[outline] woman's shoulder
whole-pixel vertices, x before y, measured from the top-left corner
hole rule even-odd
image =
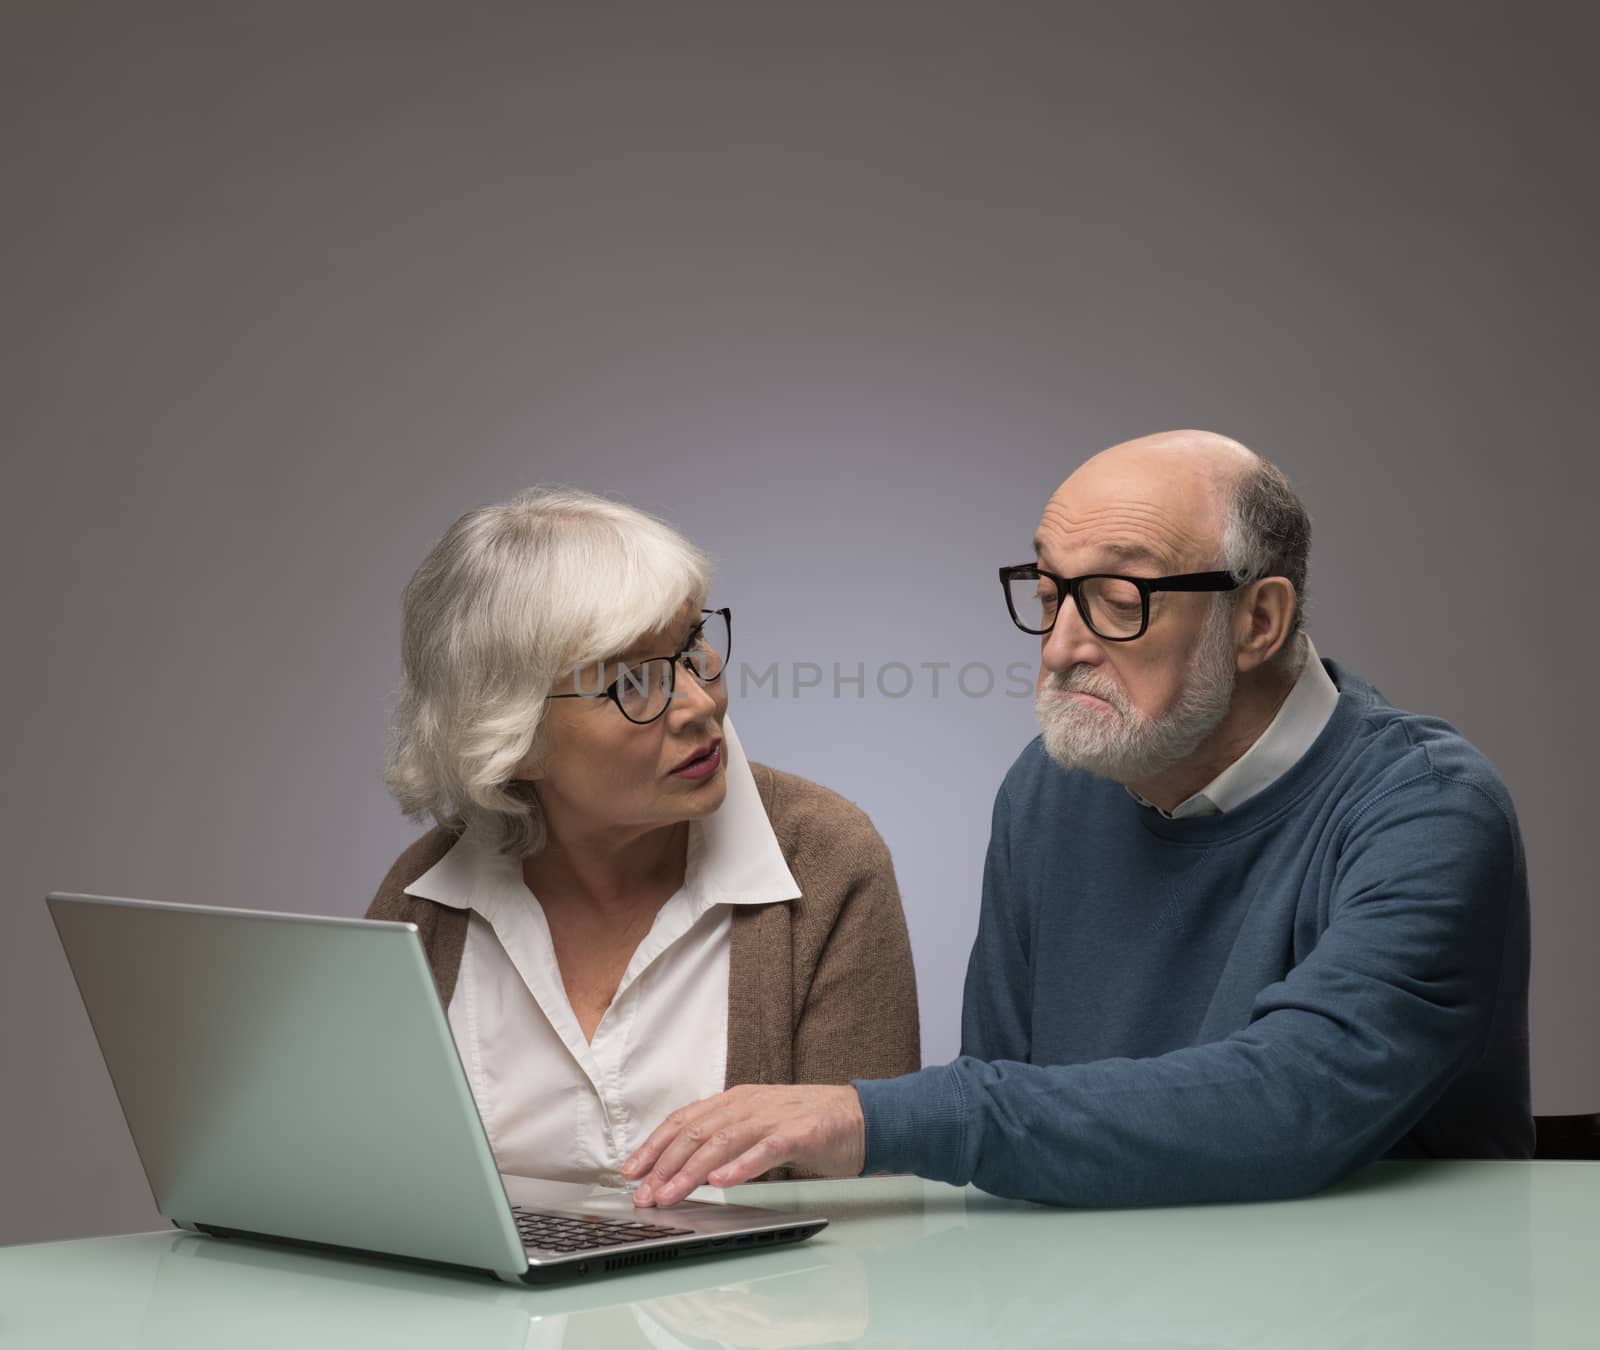
[[[888,862],[888,848],[864,810],[836,791],[805,778],[752,761],[751,768],[763,805],[784,853],[794,862],[798,854],[800,862],[831,859],[834,865],[847,859],[859,865],[878,866]]]
[[[377,919],[410,920],[421,901],[405,893],[405,888],[438,863],[459,838],[459,831],[440,825],[431,829],[410,844],[391,865],[366,913],[366,918]]]

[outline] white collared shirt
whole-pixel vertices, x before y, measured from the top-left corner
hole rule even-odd
[[[1275,782],[1309,750],[1333,715],[1340,693],[1322,664],[1309,635],[1305,636],[1304,667],[1270,725],[1244,753],[1205,786],[1165,815],[1173,819],[1219,814],[1233,809]],[[1144,805],[1160,810],[1138,793],[1132,793]]]
[[[520,859],[502,854],[469,830],[435,866],[406,888],[406,893],[469,911],[468,932],[447,1018],[500,1169],[518,1175],[621,1186],[620,1165],[671,1110],[724,1089],[732,906],[793,900],[801,894],[784,858],[731,721],[723,719],[726,800],[714,815],[691,823],[684,884],[663,906],[635,952],[591,1042],[586,1042],[564,988],[545,914],[524,881]]]

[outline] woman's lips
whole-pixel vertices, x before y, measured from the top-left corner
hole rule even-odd
[[[709,749],[690,758],[671,771],[671,776],[693,780],[705,779],[717,771],[721,763],[721,740],[712,743]]]

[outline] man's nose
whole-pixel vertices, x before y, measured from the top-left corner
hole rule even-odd
[[[1058,610],[1058,617],[1051,631],[1044,637],[1041,652],[1041,663],[1044,668],[1054,673],[1064,672],[1079,664],[1097,665],[1103,657],[1104,651],[1098,640],[1085,623],[1074,602],[1069,598]]]

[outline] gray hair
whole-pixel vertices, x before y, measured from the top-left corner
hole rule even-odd
[[[1311,531],[1310,516],[1285,475],[1274,464],[1258,456],[1233,485],[1225,507],[1222,540],[1224,567],[1242,584],[1272,576],[1285,577],[1295,589],[1295,607],[1282,653],[1295,660],[1303,644],[1296,640],[1303,629]]]
[[[509,779],[536,744],[554,682],[568,671],[616,655],[645,634],[668,623],[686,604],[703,608],[711,574],[707,558],[664,522],[619,502],[575,489],[538,486],[510,500],[461,515],[431,550],[404,590],[402,629],[402,679],[384,782],[407,814],[455,829],[486,829],[501,851],[526,857],[545,843],[544,823],[532,790]]]

